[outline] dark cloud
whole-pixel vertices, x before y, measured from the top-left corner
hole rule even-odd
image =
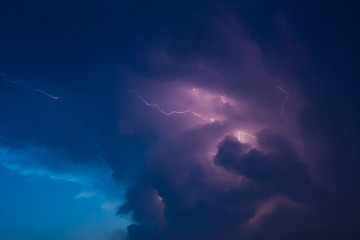
[[[260,132],[259,137],[260,146],[265,152],[255,149],[251,149],[249,145],[241,143],[233,136],[226,137],[218,146],[218,152],[214,159],[215,163],[229,171],[245,177],[240,185],[234,186],[225,181],[219,183],[220,176],[203,166],[199,160],[203,160],[204,156],[198,154],[209,144],[206,136],[215,127],[208,127],[192,131],[176,141],[176,143],[168,143],[167,147],[163,146],[161,155],[157,154],[155,158],[155,165],[151,174],[152,178],[145,182],[138,182],[145,188],[140,191],[138,185],[129,189],[128,198],[129,203],[123,207],[132,206],[134,218],[140,224],[129,226],[129,233],[130,239],[139,239],[145,235],[151,230],[156,232],[153,238],[149,237],[147,239],[203,239],[237,239],[248,234],[247,226],[256,215],[259,208],[259,203],[269,201],[269,210],[268,214],[279,206],[284,206],[287,214],[300,211],[295,206],[304,204],[312,190],[311,181],[306,171],[305,164],[300,161],[285,139],[279,136],[273,135],[266,131]],[[148,211],[143,211],[145,206],[155,209],[150,201],[158,196],[162,197],[160,203],[165,205],[161,212],[166,220],[165,225],[157,223],[155,216],[145,221],[138,214],[145,218]],[[272,204],[270,199],[277,196],[282,196],[280,201]],[[143,205],[137,205],[139,200],[148,202]],[[145,194],[150,190],[152,191],[152,195]]]
[[[73,177],[93,179],[111,175],[106,169],[111,169],[113,181],[126,189],[125,202],[119,207],[118,216],[131,215],[134,222],[127,228],[127,239],[188,240],[253,239],[358,239],[360,234],[356,227],[360,224],[359,161],[359,81],[357,18],[353,6],[327,1],[244,1],[221,2],[185,1],[168,3],[136,1],[73,3],[68,1],[45,3],[37,0],[35,4],[3,2],[0,29],[3,36],[0,41],[0,149],[1,165],[24,174],[38,174],[67,179]],[[100,181],[96,187],[106,189],[108,182]],[[128,91],[136,90],[141,97]],[[288,98],[279,86],[290,94]]]
[[[271,135],[266,130],[258,134],[259,148],[264,150],[251,149],[245,144],[243,144],[233,137],[228,137],[220,143],[218,153],[215,158],[216,163],[228,170],[244,176],[254,181],[265,189],[266,194],[283,194],[295,200],[302,200],[310,194],[311,182],[306,170],[306,165],[298,159],[297,154],[281,136]]]
[[[305,56],[300,53],[304,46],[290,43],[291,39],[276,39],[280,42],[287,41],[285,47],[277,42],[275,47],[275,39],[264,39],[259,33],[255,35],[258,45],[242,35],[243,30],[237,31],[235,22],[216,40],[222,53],[207,51],[206,58],[209,69],[200,64],[199,73],[187,75],[188,81],[215,89],[220,87],[232,97],[251,102],[254,116],[261,111],[268,111],[265,122],[270,123],[272,130],[265,130],[258,133],[256,147],[248,143],[241,143],[234,135],[220,139],[227,130],[221,129],[219,135],[211,133],[212,127],[199,128],[191,131],[175,141],[166,139],[150,147],[146,165],[150,177],[147,182],[164,204],[163,215],[166,222],[165,226],[161,224],[150,225],[141,221],[129,227],[129,239],[142,239],[145,235],[149,239],[299,239],[337,239],[340,235],[354,240],[358,234],[355,227],[359,220],[356,216],[356,203],[351,198],[357,199],[356,157],[358,154],[353,145],[356,135],[349,133],[355,126],[356,112],[345,119],[340,116],[349,116],[347,104],[356,99],[348,92],[344,99],[337,98],[339,92],[338,85],[329,87],[326,82],[334,77],[327,74],[315,80],[312,70],[306,69],[309,79],[303,80],[297,77],[304,76]],[[286,84],[292,94],[290,102],[291,110],[287,110],[287,114],[293,114],[293,123],[279,123],[276,107],[280,106],[283,98],[276,99],[272,94],[266,92],[267,85]],[[219,143],[217,153],[214,159],[215,169],[222,168],[229,174],[241,176],[241,184],[236,185],[233,178],[228,182],[214,183],[213,179],[219,179],[224,176],[222,172],[220,177],[203,165],[208,157],[201,154],[208,151],[207,146],[214,141]],[[236,122],[241,122],[243,117],[231,117],[234,112],[231,108],[227,110],[229,118]],[[297,59],[288,59],[287,47],[294,54],[300,54]],[[299,103],[301,93],[294,90],[302,84],[302,96],[306,105]],[[236,39],[239,46],[235,47],[223,39]],[[282,68],[277,61],[287,61],[287,69]],[[224,60],[222,64],[216,64],[212,57]],[[269,17],[278,18],[277,13],[269,13]],[[210,40],[206,49],[214,49]],[[275,31],[288,31],[280,27],[271,31]],[[297,143],[302,145],[304,151],[300,151]],[[297,110],[302,107],[299,119]],[[350,160],[341,163],[341,158]],[[341,125],[343,120],[349,124]],[[292,80],[283,80],[290,76]],[[204,128],[210,135],[204,134]],[[273,50],[278,55],[275,59]],[[253,23],[245,22],[245,26]],[[311,90],[313,86],[317,91]]]

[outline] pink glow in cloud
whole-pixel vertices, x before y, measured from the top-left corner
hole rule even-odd
[[[295,95],[290,80],[286,85],[292,91],[277,87],[281,94],[275,94],[274,89],[285,81],[272,77],[265,64],[259,46],[254,42],[246,38],[237,23],[232,19],[228,25],[217,25],[220,36],[226,42],[222,50],[227,53],[225,58],[221,55],[216,55],[214,59],[200,58],[178,61],[168,56],[164,58],[165,51],[158,55],[162,59],[159,72],[168,64],[171,70],[174,66],[189,70],[182,74],[170,73],[157,79],[143,79],[142,83],[132,85],[130,91],[136,98],[127,97],[126,101],[133,115],[128,115],[135,133],[137,124],[156,135],[156,139],[146,150],[145,158],[147,170],[156,178],[155,183],[149,185],[151,196],[144,194],[144,190],[137,192],[139,199],[156,199],[155,203],[151,202],[146,207],[158,210],[157,214],[147,209],[149,219],[162,215],[167,224],[171,224],[171,214],[182,214],[182,210],[192,210],[197,208],[198,204],[210,205],[215,209],[219,208],[228,215],[233,217],[234,212],[247,217],[238,221],[238,226],[251,229],[260,224],[264,217],[271,214],[280,206],[285,205],[291,208],[297,206],[289,186],[297,178],[303,178],[305,183],[293,183],[307,189],[308,175],[302,171],[295,172],[296,168],[302,169],[302,164],[293,148],[298,147],[295,123],[290,126],[284,121],[289,113],[296,115],[299,108],[288,108],[290,94]],[[151,67],[156,69],[156,53],[151,53]],[[134,212],[145,206],[133,206]],[[162,208],[155,207],[160,203],[164,204]],[[138,190],[136,185],[133,190]]]

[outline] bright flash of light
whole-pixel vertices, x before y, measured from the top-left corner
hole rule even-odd
[[[132,90],[127,90],[131,93],[135,95],[147,106],[154,108],[162,114],[168,116],[182,114],[192,115],[208,123],[220,123],[219,128],[223,129],[219,136],[213,139],[213,143],[206,151],[212,158],[217,151],[218,144],[225,136],[230,135],[234,136],[240,142],[258,148],[258,145],[256,133],[269,126],[268,123],[253,121],[251,118],[247,118],[248,114],[254,114],[253,109],[240,100],[234,99],[225,95],[224,91],[220,89],[217,91],[210,91],[206,89],[194,88],[187,86],[183,87],[175,86],[173,94],[169,97],[165,95],[169,103],[173,98],[178,105],[179,103],[186,107],[186,109],[182,111],[170,111],[164,110],[161,104],[149,102],[136,91]],[[284,113],[287,102],[290,96],[290,94],[279,85],[276,89],[285,95],[281,104],[280,115],[286,122],[290,123],[285,116]],[[185,126],[190,126],[197,125],[198,121],[187,121]],[[299,148],[299,152],[303,154],[304,150],[303,144],[299,140],[298,144]]]
[[[245,143],[254,141],[256,138],[256,136],[249,133],[243,130],[240,130],[239,132],[238,130],[236,136],[240,142]]]
[[[130,92],[134,94],[139,98],[140,98],[145,105],[156,108],[157,110],[163,114],[168,116],[176,114],[187,114],[189,113],[205,121],[215,122],[215,118],[212,117],[208,118],[198,113],[188,109],[181,111],[172,111],[168,112],[162,109],[159,105],[159,104],[150,103],[143,98],[139,93],[133,90],[127,90]],[[193,91],[197,91],[199,89],[193,89]]]

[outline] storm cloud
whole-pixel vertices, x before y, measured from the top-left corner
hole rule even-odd
[[[185,1],[169,3],[134,1],[119,1],[83,3],[57,2],[32,4],[22,1],[18,4],[5,1],[2,5],[1,23],[0,59],[0,169],[32,183],[58,181],[75,183],[82,189],[72,196],[73,201],[96,201],[100,209],[123,221],[119,226],[108,228],[99,225],[103,220],[92,223],[107,234],[93,235],[93,239],[162,240],[203,240],[338,239],[359,239],[360,216],[359,199],[359,100],[358,37],[356,33],[357,19],[352,6],[339,6],[333,2],[287,1],[195,1]],[[11,230],[0,230],[0,238],[14,239],[16,227],[31,239],[82,239],[74,229],[62,229],[60,223],[43,238],[12,222]],[[4,187],[26,191],[14,183]],[[20,199],[10,194],[14,200],[4,200],[3,206]],[[75,211],[68,202],[63,211]],[[20,207],[11,210],[15,217]],[[88,219],[105,219],[92,217],[89,212]],[[7,196],[10,190],[1,190]],[[55,237],[60,232],[68,234]]]

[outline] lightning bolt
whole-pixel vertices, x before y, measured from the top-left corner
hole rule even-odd
[[[31,88],[28,84],[25,84],[25,82],[21,80],[12,80],[8,79],[6,75],[4,74],[0,74],[0,76],[3,80],[12,84],[17,84],[24,85],[32,90],[40,93],[55,100],[58,100],[62,98],[63,97],[56,96],[48,93],[40,89],[35,88]]]
[[[47,96],[55,100],[57,100],[61,99],[61,97],[55,96],[44,91],[39,89],[34,89],[34,91],[36,91],[45,95],[46,96]]]
[[[4,74],[0,74],[0,76],[3,80],[13,84],[20,84],[25,82],[21,80],[16,80],[18,81],[8,79],[6,75]]]
[[[283,89],[279,86],[276,88],[281,91],[281,92],[285,94],[285,97],[282,103],[280,113],[281,117],[287,122],[291,125],[295,126],[294,125],[294,123],[289,121],[284,114],[284,109],[287,101],[290,96],[290,95],[287,91]],[[304,144],[303,144],[301,139],[299,138],[297,142],[299,150],[300,150],[302,156],[303,155],[305,154],[305,148]]]
[[[209,118],[205,117],[198,113],[187,109],[188,110],[180,111],[173,111],[167,112],[160,107],[159,104],[156,104],[150,103],[143,98],[139,93],[133,90],[128,90],[128,92],[130,92],[134,94],[139,98],[140,98],[145,105],[156,108],[158,111],[165,115],[170,116],[176,114],[185,114],[189,113],[201,119],[206,121],[215,122],[215,119],[213,118]]]
[[[282,102],[280,112],[281,117],[286,121],[289,122],[289,120],[285,117],[284,112],[285,107],[288,99],[290,96],[290,94],[279,86],[276,88],[281,91],[281,92],[285,94],[285,98],[284,99]]]

